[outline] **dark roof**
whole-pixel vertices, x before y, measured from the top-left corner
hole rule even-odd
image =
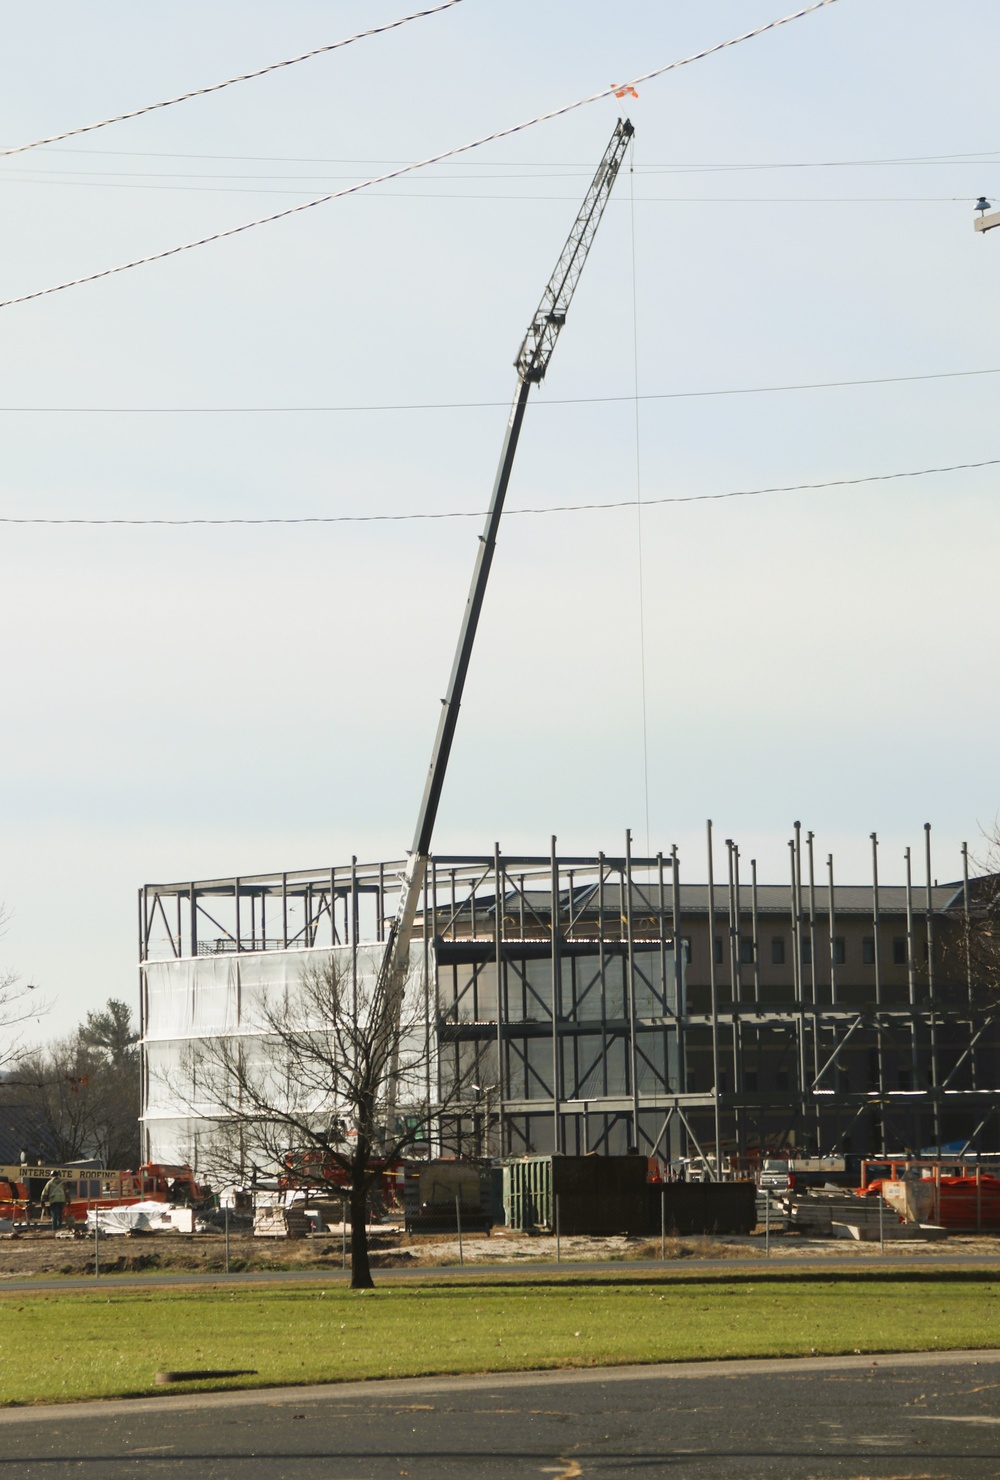
[[[874,899],[872,885],[835,885],[834,915],[872,916]],[[547,918],[551,912],[551,890],[509,890],[504,897],[504,914],[518,916],[521,910]],[[757,906],[760,915],[791,917],[792,909],[790,885],[758,885]],[[708,884],[680,884],[678,891],[681,916],[709,914]],[[633,915],[658,911],[660,896],[658,881],[647,883],[633,881],[631,903]],[[931,908],[936,914],[962,906],[962,884],[948,883],[931,887]],[[906,915],[907,893],[904,885],[882,885],[879,889],[879,909],[882,914]],[[595,882],[573,889],[572,913],[592,916],[598,912],[600,893]],[[607,915],[621,915],[626,903],[624,887],[616,883],[604,884],[602,906]],[[716,916],[729,915],[729,880],[716,881],[714,907]],[[826,882],[817,880],[815,888],[816,916],[828,916],[829,892]],[[476,893],[475,911],[485,919],[493,916],[495,895],[489,893]],[[926,911],[927,887],[914,885],[911,896],[912,910],[917,918]],[[741,882],[739,893],[741,914],[749,914],[754,906],[751,885]],[[471,900],[467,897],[456,904],[455,919],[467,919],[471,912]],[[663,896],[666,915],[672,914],[672,888],[669,877],[665,879]],[[802,885],[802,910],[806,916],[810,913],[811,897],[807,881]],[[451,918],[451,902],[438,899],[438,917]],[[565,914],[570,904],[568,888],[559,893],[560,912]]]

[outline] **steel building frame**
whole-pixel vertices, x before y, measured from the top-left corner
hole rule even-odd
[[[915,1151],[961,1142],[974,1151],[998,1146],[998,1011],[980,1002],[970,967],[963,979],[942,944],[967,939],[971,918],[967,852],[963,848],[962,883],[938,887],[931,882],[929,828],[925,835],[925,884],[914,886],[908,849],[905,886],[880,885],[876,837],[872,836],[872,885],[835,885],[831,857],[824,883],[816,879],[812,836],[795,825],[787,886],[759,886],[751,859],[749,883],[740,882],[741,850],[727,839],[725,879],[716,884],[710,826],[708,885],[681,885],[678,853],[634,857],[629,834],[622,855],[563,856],[553,841],[548,855],[436,855],[429,862],[417,924],[433,996],[428,1030],[436,1035],[438,1091],[458,1066],[476,1083],[474,1098],[438,1120],[436,1145],[445,1152],[502,1155],[556,1150],[570,1154],[627,1150],[702,1161],[709,1169],[780,1147],[817,1153]],[[150,960],[384,941],[404,876],[403,862],[358,865],[144,887],[139,896],[140,959]],[[780,927],[792,950],[780,966],[766,960],[766,935]],[[847,968],[844,939],[864,953],[864,965]]]

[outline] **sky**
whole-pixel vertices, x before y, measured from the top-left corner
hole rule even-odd
[[[785,878],[789,829],[800,818],[845,883],[868,880],[872,830],[887,883],[933,823],[935,875],[956,878],[962,839],[980,855],[997,812],[994,572],[1000,517],[995,466],[688,504],[656,501],[874,477],[999,459],[1000,233],[973,233],[975,198],[1000,189],[994,74],[1000,26],[996,0],[838,0],[815,14],[637,87],[638,99],[599,101],[398,181],[109,278],[0,309],[0,519],[152,519],[455,513],[456,519],[276,526],[0,525],[2,684],[0,897],[9,913],[1,959],[52,1003],[35,1036],[60,1034],[111,995],[137,1000],[136,890],[144,883],[401,858],[409,842],[514,384],[513,358],[624,103],[637,129],[544,384],[532,394],[435,836],[437,852],[521,851],[622,852],[627,827],[641,850],[680,848],[683,878],[705,877],[705,819],[756,859],[762,880]],[[463,0],[449,10],[250,82],[1,161],[0,300],[27,294],[225,229],[529,119],[775,19],[792,0]],[[405,0],[53,4],[10,9],[0,63],[0,144],[9,149],[270,64],[405,14]],[[623,507],[531,515],[516,509],[612,503]]]

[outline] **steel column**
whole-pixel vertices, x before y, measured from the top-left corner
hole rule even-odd
[[[714,1113],[714,1125],[716,1163],[712,1180],[719,1180],[721,1175],[721,1157],[720,1068],[718,1002],[715,962],[715,912],[714,869],[711,818],[707,822],[708,891],[708,949],[710,980],[710,1004]]]

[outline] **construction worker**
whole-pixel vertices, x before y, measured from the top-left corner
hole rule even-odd
[[[42,1190],[41,1201],[43,1207],[48,1207],[51,1215],[53,1231],[59,1231],[62,1227],[64,1210],[67,1199],[66,1189],[58,1174],[53,1173]]]

